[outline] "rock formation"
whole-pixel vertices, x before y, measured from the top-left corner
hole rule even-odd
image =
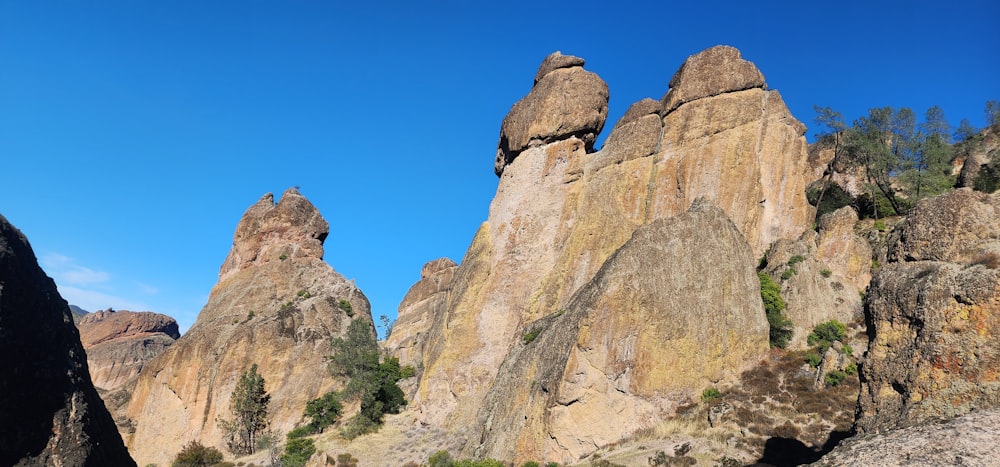
[[[86,358],[67,303],[59,296],[54,282],[42,271],[26,238],[0,215],[0,465],[122,466],[135,465],[124,445],[111,417],[90,380]]]
[[[106,390],[113,390],[140,373],[145,363],[161,353],[180,337],[177,322],[169,316],[150,312],[142,312],[102,310],[82,316],[77,324],[81,341],[86,352],[92,380],[96,387]]]
[[[855,437],[844,441],[819,461],[811,465],[820,467],[876,465],[887,467],[963,465],[974,466],[984,466],[995,465],[1000,456],[1000,433],[996,429],[1000,424],[1000,410],[987,410],[974,412],[957,418],[929,421],[917,426],[895,430],[876,436]]]
[[[330,339],[342,335],[352,319],[371,321],[369,302],[360,291],[323,261],[323,242],[328,232],[327,223],[312,204],[292,188],[276,204],[269,193],[246,211],[235,232],[233,248],[220,271],[220,279],[191,329],[161,355],[147,364],[140,374],[128,402],[125,439],[134,456],[143,464],[153,462],[165,465],[187,442],[194,440],[224,450],[223,434],[216,419],[230,418],[229,401],[239,375],[256,363],[270,397],[270,427],[285,433],[300,421],[306,402],[333,388],[335,382],[329,377],[324,359],[330,352]]]
[[[400,364],[416,366],[422,364],[425,339],[435,320],[441,316],[458,266],[449,258],[441,258],[424,264],[421,273],[421,279],[413,285],[404,297],[398,308],[398,316],[394,324],[393,331],[387,338],[386,349],[400,360]]]
[[[987,195],[964,188],[920,202],[889,236],[889,261],[873,278],[865,303],[870,347],[861,370],[862,386],[855,429],[862,433],[872,433],[916,424],[932,418],[957,415],[980,409],[1000,407],[1000,194]]]
[[[572,298],[597,277],[599,269],[643,226],[685,213],[699,197],[721,209],[749,244],[748,258],[760,257],[774,240],[797,237],[811,225],[814,211],[805,199],[805,186],[810,180],[803,126],[791,116],[777,92],[766,90],[762,74],[732,47],[716,47],[690,57],[676,74],[663,100],[645,99],[631,106],[599,152],[590,152],[593,136],[605,124],[607,89],[599,77],[582,69],[583,60],[554,55],[544,60],[531,93],[513,106],[503,123],[495,168],[501,179],[486,222],[481,225],[459,267],[453,273],[448,292],[433,301],[436,314],[422,341],[421,379],[412,405],[421,421],[465,435],[481,420],[483,402],[503,391],[524,395],[527,387],[501,389],[498,369],[517,367],[525,336],[544,318],[568,311]],[[715,367],[695,358],[683,374],[673,374],[651,361],[635,358],[635,365],[653,365],[641,374],[657,375],[648,382],[674,378],[679,383],[654,396],[629,384],[646,384],[630,376],[592,388],[586,400],[597,402],[599,390],[637,415],[635,428],[648,423],[652,414],[668,413],[680,398],[697,396],[696,386],[722,377]],[[531,436],[518,440],[518,455],[570,455],[612,440],[607,432],[567,432],[575,414],[558,422],[539,417],[551,400],[536,397],[534,404],[518,410],[532,410]],[[591,343],[595,352],[611,352],[605,347],[622,338],[630,346],[660,334],[659,323],[636,324],[641,318],[626,313],[614,327],[580,325],[581,335],[568,340]],[[727,308],[730,297],[742,303],[760,303],[756,285],[751,293],[734,286],[707,291],[712,297],[699,307],[741,317],[743,308]],[[490,434],[467,443],[467,452],[500,452],[499,430],[518,427],[514,420],[492,419]],[[753,344],[742,347],[721,347],[734,368],[759,360],[761,348]],[[655,276],[671,269],[716,271],[715,267],[680,254],[675,264],[644,272]],[[580,369],[584,376],[621,375],[624,369],[595,362],[593,370]],[[545,355],[546,362],[569,358],[567,353]],[[394,333],[408,334],[407,323],[397,323]],[[749,326],[749,343],[756,343],[755,327]],[[702,238],[720,234],[706,231],[693,235]],[[585,365],[578,356],[566,365]],[[652,300],[654,291],[636,291]],[[663,277],[639,280],[659,284]],[[618,297],[610,290],[592,293]]]

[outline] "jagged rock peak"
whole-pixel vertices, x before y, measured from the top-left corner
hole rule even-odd
[[[294,188],[290,188],[283,193],[279,202],[275,204],[273,193],[267,193],[256,203],[246,210],[235,231],[233,246],[220,271],[220,282],[240,271],[261,263],[306,257],[322,259],[324,254],[323,244],[329,232],[329,225],[319,212],[317,208]]]
[[[743,59],[739,50],[733,47],[720,45],[705,50],[689,57],[671,79],[668,91],[662,100],[664,112],[670,112],[683,104],[695,100],[731,92],[755,88],[765,88],[766,84],[762,74],[753,63]]]
[[[584,66],[585,60],[582,58],[570,55],[563,55],[560,51],[556,51],[545,58],[539,68],[534,79],[534,84],[536,84],[545,76],[552,71],[558,69]]]
[[[607,85],[599,76],[582,68],[584,60],[578,57],[566,56],[557,52],[548,56],[541,65],[536,75],[536,81],[529,94],[514,104],[503,121],[494,168],[495,173],[500,176],[506,167],[524,150],[528,148],[575,137],[581,140],[590,152],[607,118],[609,94]]]
[[[443,257],[438,259],[427,262],[422,268],[421,273],[421,278],[426,278],[442,270],[458,266],[453,260]]]

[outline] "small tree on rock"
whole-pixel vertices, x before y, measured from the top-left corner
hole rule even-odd
[[[264,387],[265,383],[264,379],[257,371],[258,366],[254,364],[248,371],[242,374],[233,392],[230,404],[230,410],[233,416],[232,420],[219,419],[219,422],[227,435],[227,444],[230,451],[237,455],[247,455],[255,452],[257,439],[268,427],[267,408],[270,398]]]

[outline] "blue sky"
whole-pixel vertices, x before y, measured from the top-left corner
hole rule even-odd
[[[608,130],[634,100],[662,96],[672,75],[687,56],[719,43],[736,46],[763,71],[770,88],[779,90],[795,116],[812,128],[813,104],[835,107],[850,120],[877,106],[912,107],[920,116],[931,105],[940,105],[953,126],[963,117],[982,127],[984,102],[1000,98],[1000,4],[992,1],[792,2],[533,2],[135,1],[0,1],[0,212],[28,236],[41,263],[69,301],[83,307],[149,310],[170,314],[186,331],[204,305],[243,211],[263,194],[298,186],[331,223],[325,260],[365,291],[376,315],[394,316],[399,302],[426,261],[445,256],[460,261],[495,192],[497,180],[492,169],[500,123],[511,105],[529,91],[538,64],[552,50],[580,56],[610,85],[611,97]]]

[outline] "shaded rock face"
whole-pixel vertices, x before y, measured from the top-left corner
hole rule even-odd
[[[892,431],[876,436],[855,437],[843,441],[832,451],[811,466],[859,466],[864,465],[893,466],[933,466],[956,465],[984,466],[995,465],[1000,456],[1000,431],[996,430],[1000,423],[1000,411],[989,410],[975,412],[948,420],[929,421],[917,426]]]
[[[590,150],[607,117],[609,93],[606,83],[595,74],[583,69],[584,60],[578,57],[565,56],[556,51],[544,60],[536,75],[535,83],[530,93],[514,105],[502,123],[500,137],[494,170],[499,177],[506,166],[525,149],[565,138],[572,135],[580,138]]]
[[[768,328],[760,300],[747,300],[759,293],[752,252],[737,229],[719,208],[707,202],[694,204],[689,212],[669,219],[660,219],[637,229],[632,236],[573,297],[565,308],[526,325],[533,338],[524,337],[509,352],[478,416],[482,433],[472,437],[471,450],[478,456],[522,460],[538,458],[570,462],[671,415],[678,404],[692,399],[695,393],[719,381],[735,378],[748,364],[757,362],[767,352]]]
[[[82,316],[77,324],[83,346],[87,354],[91,377],[96,387],[106,390],[113,390],[140,373],[145,363],[161,353],[180,337],[177,322],[169,316],[150,312],[142,312],[103,310]]]
[[[422,377],[411,405],[420,421],[467,436],[479,422],[483,401],[494,396],[499,370],[518,350],[534,322],[567,309],[572,297],[594,280],[602,266],[643,226],[685,213],[700,196],[723,211],[749,245],[751,258],[760,257],[773,240],[797,237],[811,225],[814,211],[805,198],[808,168],[804,127],[792,117],[776,92],[765,90],[756,68],[732,56],[736,49],[722,48],[691,57],[672,82],[676,106],[666,109],[663,102],[647,99],[634,104],[615,127],[601,151],[589,153],[589,139],[579,131],[563,133],[553,139],[531,136],[518,141],[536,141],[512,146],[511,134],[542,134],[522,131],[547,119],[525,110],[536,97],[530,95],[513,107],[502,128],[498,164],[500,181],[486,221],[481,225],[451,281],[449,292],[435,305],[440,311],[427,331],[422,350]],[[640,424],[653,414],[670,413],[680,391],[653,404],[644,398],[646,393],[631,387],[625,395],[613,388],[620,382],[597,385],[593,392],[608,391],[607,397],[630,407]],[[544,418],[535,417],[533,438],[518,439],[520,453],[580,452],[588,441],[552,448],[540,432],[550,429]],[[618,329],[594,325],[588,338],[600,352],[621,336]],[[551,70],[540,79],[532,94],[551,83],[588,72],[573,66]],[[691,365],[691,374],[655,377],[704,382],[719,377],[710,366]],[[712,80],[715,74],[728,75],[729,69],[712,70],[705,63],[734,64],[733,77],[706,88],[688,81]],[[603,83],[573,101],[603,103],[607,96]],[[473,440],[467,450],[489,453],[505,442]],[[714,294],[712,303],[724,303],[738,288],[723,287],[705,292]],[[730,361],[757,362],[759,354],[733,348]],[[751,292],[735,298],[743,303],[761,303],[756,284]],[[577,440],[604,440],[609,434],[579,431]],[[696,271],[710,266],[685,262],[673,266]],[[493,420],[494,427],[513,426],[511,420]],[[565,353],[543,356],[547,360],[571,358]],[[513,147],[521,148],[516,158],[507,157]],[[645,354],[635,364],[652,365]],[[588,116],[602,104],[586,105]],[[607,369],[600,366],[590,374],[594,378]],[[707,231],[694,234],[695,239],[715,234]],[[565,364],[575,368],[582,356]],[[404,332],[405,325],[397,324],[394,333]],[[576,414],[561,421],[566,427]],[[569,96],[568,89],[553,96]]]
[[[996,208],[1000,203],[1000,195],[985,196],[963,189],[923,201],[892,231],[889,257],[896,260],[885,265],[873,278],[865,303],[870,345],[861,372],[862,384],[855,429],[862,433],[871,433],[914,424],[936,417],[956,415],[991,407],[1000,407],[1000,256],[996,256],[1000,242],[995,230],[1000,221]],[[929,232],[936,232],[942,239],[935,239]]]
[[[226,448],[217,418],[232,418],[228,405],[239,376],[254,364],[265,380],[265,389],[271,396],[269,407],[270,428],[286,433],[300,421],[306,402],[333,388],[335,383],[327,374],[325,356],[330,355],[330,339],[343,335],[353,318],[371,323],[370,306],[362,292],[323,261],[322,241],[328,232],[317,227],[327,225],[316,208],[295,190],[288,190],[276,205],[259,202],[246,211],[236,231],[234,246],[207,303],[189,331],[161,355],[147,364],[130,391],[131,397],[123,412],[128,419],[121,423],[129,449],[140,462],[165,465],[188,441],[195,440],[222,450]],[[230,262],[236,258],[255,258],[251,261]],[[262,200],[273,199],[268,194]]]
[[[78,466],[135,465],[124,445],[112,419],[91,382],[85,355],[67,303],[59,296],[54,282],[42,271],[26,238],[0,215],[0,357],[0,465],[38,466],[49,465]]]

